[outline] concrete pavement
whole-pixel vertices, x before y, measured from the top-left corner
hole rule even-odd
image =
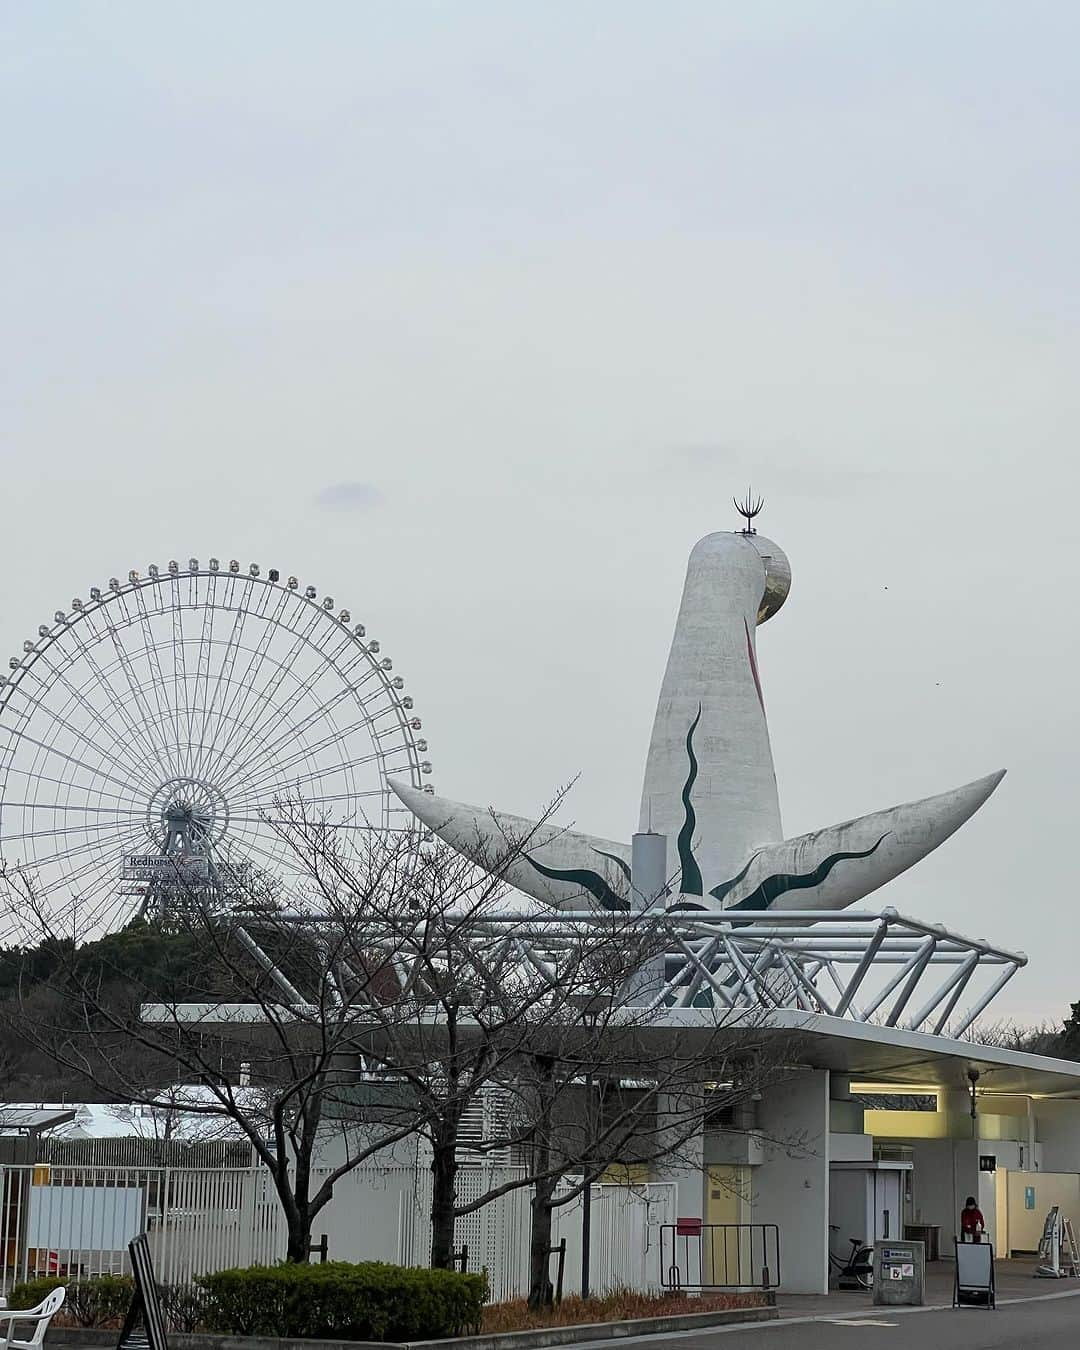
[[[1035,1279],[1036,1257],[995,1260],[995,1274],[998,1301],[1038,1296],[1080,1288],[1080,1282],[1072,1280],[1048,1281]],[[866,1291],[833,1290],[827,1295],[816,1296],[787,1294],[780,1290],[777,1295],[777,1304],[782,1318],[830,1314],[839,1315],[873,1308],[872,1295]],[[955,1264],[950,1261],[938,1261],[927,1265],[925,1279],[926,1306],[952,1305]]]
[[[968,1308],[868,1309],[717,1330],[710,1333],[675,1333],[663,1338],[636,1338],[618,1342],[622,1346],[634,1346],[636,1350],[845,1350],[974,1350],[1074,1350],[1080,1342],[1080,1290],[1041,1296],[1035,1299],[999,1304],[996,1311]]]
[[[951,1308],[954,1265],[940,1261],[927,1268],[925,1308],[875,1308],[870,1294],[859,1291],[834,1291],[826,1296],[778,1295],[779,1321],[755,1325],[620,1339],[619,1346],[641,1350],[845,1350],[889,1350],[1026,1350],[1075,1350],[1080,1344],[1080,1280],[1044,1281],[1033,1278],[1034,1260],[997,1261],[996,1265],[997,1309]]]

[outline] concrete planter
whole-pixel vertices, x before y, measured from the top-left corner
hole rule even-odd
[[[770,1293],[764,1306],[719,1310],[705,1313],[645,1318],[408,1343],[358,1342],[259,1337],[236,1337],[199,1333],[172,1333],[169,1337],[170,1350],[540,1350],[544,1347],[679,1331],[705,1330],[714,1327],[774,1320],[777,1316],[774,1295]],[[102,1350],[116,1346],[116,1330],[53,1328],[47,1333],[46,1344],[52,1350]]]

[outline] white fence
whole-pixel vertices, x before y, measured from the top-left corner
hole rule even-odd
[[[223,1169],[3,1166],[0,1193],[1,1292],[18,1280],[53,1273],[93,1275],[127,1270],[127,1242],[141,1231],[148,1233],[158,1278],[164,1283],[188,1283],[194,1275],[230,1267],[273,1262],[284,1256],[286,1231],[283,1214],[268,1174],[261,1168]],[[314,1220],[313,1240],[326,1234],[330,1259],[390,1261],[408,1265],[426,1265],[430,1243],[430,1173],[421,1167],[360,1168],[336,1183],[333,1198]],[[597,1185],[592,1188],[591,1287],[597,1292],[616,1287],[655,1289],[659,1283],[658,1225],[675,1222],[674,1184],[631,1186]],[[457,1220],[455,1242],[469,1247],[469,1270],[486,1267],[495,1302],[526,1292],[528,1284],[530,1190],[523,1185]],[[554,1244],[566,1239],[565,1289],[570,1293],[580,1284],[582,1200],[577,1197],[555,1211]],[[463,1167],[458,1174],[458,1203],[465,1203],[522,1174],[510,1167]]]

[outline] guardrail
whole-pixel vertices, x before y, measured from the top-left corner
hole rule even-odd
[[[706,1224],[695,1219],[684,1219],[660,1227],[660,1283],[666,1289],[773,1289],[780,1284],[780,1231],[776,1224]]]

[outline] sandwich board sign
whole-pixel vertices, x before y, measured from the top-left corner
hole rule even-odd
[[[142,1233],[128,1244],[135,1286],[135,1293],[121,1330],[116,1350],[168,1350],[167,1332],[146,1235]]]
[[[979,1306],[991,1309],[996,1307],[993,1247],[989,1242],[966,1243],[955,1241],[956,1265],[953,1306]]]

